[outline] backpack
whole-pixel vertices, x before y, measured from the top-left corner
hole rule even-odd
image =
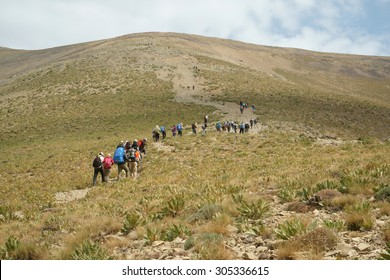
[[[133,148],[132,148],[128,151],[127,155],[127,159],[132,162],[136,161],[136,150]]]
[[[180,124],[177,125],[177,130],[180,131],[182,130],[182,125]]]
[[[118,147],[115,151],[113,159],[115,164],[123,164],[124,162],[124,148],[122,147]]]
[[[112,163],[111,158],[106,157],[103,161],[104,169],[110,169],[112,165]]]
[[[94,168],[98,168],[101,167],[101,160],[99,156],[96,156],[93,161],[92,165]]]

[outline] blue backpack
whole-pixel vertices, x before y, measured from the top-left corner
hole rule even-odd
[[[177,130],[180,131],[182,130],[182,127],[180,123],[177,125]]]
[[[125,151],[123,147],[118,147],[115,151],[113,158],[115,164],[122,164],[124,163],[124,159]]]

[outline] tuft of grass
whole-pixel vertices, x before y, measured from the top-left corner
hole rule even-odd
[[[141,217],[136,211],[129,213],[125,216],[122,229],[121,230],[122,233],[126,235],[130,233],[133,230],[140,224],[142,220]]]
[[[295,219],[288,220],[278,225],[278,227],[273,231],[275,232],[277,237],[284,240],[287,240],[294,236],[302,234],[311,229],[315,228],[316,226],[316,222],[314,222],[310,224],[308,224],[300,219],[295,218]]]
[[[341,220],[323,220],[323,224],[326,228],[334,230],[338,232],[344,230],[345,228],[345,222]]]
[[[224,240],[222,234],[212,233],[204,233],[192,237],[185,241],[185,249],[187,250],[193,247],[198,254],[199,255],[199,259],[204,260],[225,260],[232,259],[232,253],[228,250],[224,244]]]
[[[107,250],[97,243],[87,239],[78,247],[74,249],[74,251],[71,255],[71,259],[74,260],[108,260],[113,258],[108,254]]]
[[[7,260],[35,260],[44,259],[45,255],[42,248],[41,248],[36,245],[23,243],[21,240],[11,235],[8,238],[4,245],[0,247],[0,259]]]
[[[389,202],[390,202],[390,185],[386,184],[382,184],[379,189],[380,190],[376,191],[375,196],[374,194],[375,199],[379,201],[382,200]]]

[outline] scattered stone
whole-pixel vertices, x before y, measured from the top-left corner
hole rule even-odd
[[[164,244],[166,242],[162,241],[158,241],[160,240],[156,241],[155,240],[152,244],[152,247],[158,247]]]
[[[359,245],[358,243],[357,249],[360,251],[366,251],[369,247],[370,249],[370,245],[365,243],[360,243]]]

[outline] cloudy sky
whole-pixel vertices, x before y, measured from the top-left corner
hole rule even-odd
[[[40,49],[110,38],[131,33],[156,31],[185,33],[224,38],[271,46],[293,47],[317,51],[390,56],[390,0],[0,0],[0,46],[21,49]]]

